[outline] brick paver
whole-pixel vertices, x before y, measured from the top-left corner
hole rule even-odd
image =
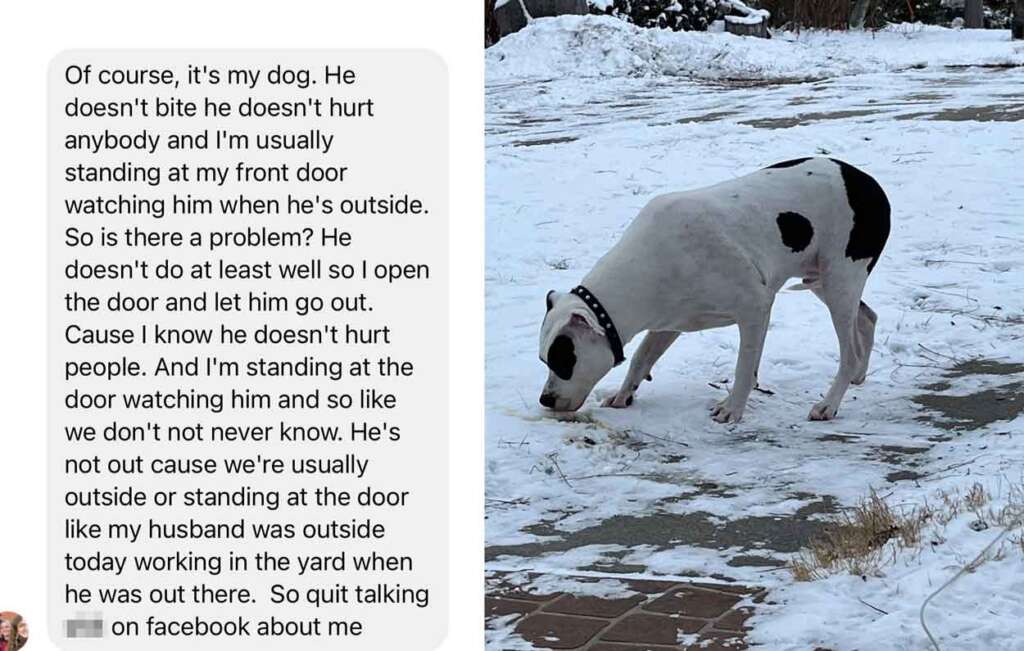
[[[672,590],[652,602],[644,605],[644,610],[665,614],[678,615],[708,619],[714,619],[723,615],[743,598],[739,595],[723,593],[703,588],[693,587],[685,587]]]
[[[565,595],[544,608],[546,612],[580,615],[612,619],[624,614],[645,601],[645,597],[641,595],[616,599],[606,599],[597,597]]]
[[[530,592],[528,587],[505,584],[500,580],[491,582],[485,602],[485,616],[488,621],[498,617],[515,616],[514,631],[538,649],[557,649],[577,651],[736,651],[747,649],[745,637],[749,628],[747,621],[754,613],[755,605],[763,600],[766,591],[759,588],[730,584],[621,579],[635,595],[609,598],[562,593],[540,594]],[[589,582],[594,578],[578,577],[578,581]]]
[[[681,634],[693,634],[703,629],[707,622],[705,620],[680,617],[676,618],[643,613],[635,613],[627,616],[611,626],[600,639],[615,642],[623,642],[668,645],[675,645]]]
[[[527,615],[540,607],[538,603],[511,599],[499,597],[485,597],[485,616],[488,618],[498,617],[513,614]]]
[[[565,649],[576,649],[582,647],[607,625],[607,621],[580,617],[555,615],[541,613],[533,616],[528,616],[520,621],[515,630],[525,639],[538,648]]]

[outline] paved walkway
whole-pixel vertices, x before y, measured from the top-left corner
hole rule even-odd
[[[767,593],[762,589],[738,585],[623,579],[633,595],[614,598],[583,596],[563,593],[539,594],[497,581],[488,591],[485,601],[485,617],[488,623],[509,616],[517,616],[513,631],[536,648],[587,651],[672,651],[701,649],[705,651],[746,649],[746,622]],[[597,581],[592,578],[574,577],[577,582]]]

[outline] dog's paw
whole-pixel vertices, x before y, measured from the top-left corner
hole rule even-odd
[[[836,415],[838,408],[825,401],[821,401],[812,408],[807,418],[812,421],[821,421],[832,420]]]
[[[711,414],[713,420],[720,423],[738,423],[742,417],[744,408],[736,408],[731,405],[728,399],[718,402],[712,409]]]
[[[634,400],[634,393],[631,391],[623,391],[621,390],[613,395],[606,397],[602,402],[602,407],[619,408],[625,408],[631,406]]]

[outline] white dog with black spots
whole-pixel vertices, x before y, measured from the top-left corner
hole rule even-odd
[[[810,409],[810,420],[834,419],[848,386],[865,381],[877,316],[861,299],[866,280],[878,260],[890,231],[890,205],[882,189],[872,177],[843,161],[817,157],[786,161],[714,186],[655,197],[640,212],[620,238],[571,293],[549,292],[540,337],[540,357],[550,371],[540,399],[541,405],[560,412],[580,409],[596,383],[623,359],[622,346],[642,331],[647,333],[634,354],[622,387],[604,402],[604,406],[626,408],[658,359],[682,333],[737,324],[741,335],[735,378],[729,395],[712,409],[712,418],[720,423],[739,422],[754,387],[774,298],[789,278],[803,279],[794,288],[811,290],[828,308],[839,341],[840,366],[824,398]]]

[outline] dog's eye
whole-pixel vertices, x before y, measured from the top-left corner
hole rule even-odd
[[[574,366],[576,362],[576,358],[572,339],[565,335],[559,335],[555,339],[549,349],[547,364],[550,369],[562,380],[570,380],[572,376]]]

